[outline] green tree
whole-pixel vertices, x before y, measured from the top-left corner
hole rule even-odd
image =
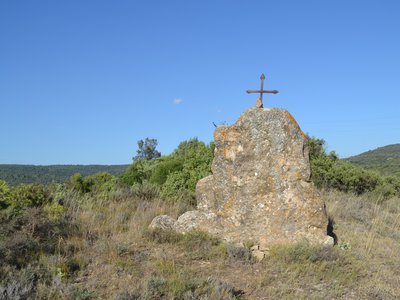
[[[317,158],[326,156],[325,144],[325,140],[314,137],[311,137],[307,136],[308,140],[309,152],[310,158],[311,160]]]
[[[145,160],[154,160],[160,157],[161,153],[160,152],[156,150],[157,144],[158,146],[158,141],[155,139],[146,138],[145,140],[140,140],[137,142],[138,146],[137,154],[136,155],[133,159],[135,161],[144,159]]]

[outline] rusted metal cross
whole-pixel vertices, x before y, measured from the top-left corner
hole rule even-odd
[[[265,78],[264,74],[262,73],[260,78],[261,80],[261,86],[260,90],[248,90],[245,92],[250,93],[259,93],[260,95],[256,102],[256,107],[262,108],[263,106],[263,94],[266,93],[276,94],[280,92],[276,90],[263,90],[263,86]]]

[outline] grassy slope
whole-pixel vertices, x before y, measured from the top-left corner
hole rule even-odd
[[[81,263],[81,270],[70,278],[62,276],[62,284],[43,286],[39,290],[39,298],[54,299],[66,297],[71,286],[82,295],[89,295],[89,299],[192,299],[188,295],[202,295],[206,299],[400,299],[400,199],[394,198],[381,203],[371,196],[358,197],[336,192],[324,192],[323,196],[326,201],[329,212],[335,217],[339,244],[332,250],[317,249],[304,245],[272,248],[270,256],[259,262],[251,261],[245,248],[239,248],[219,242],[206,235],[198,233],[184,237],[165,232],[148,232],[147,227],[155,215],[168,214],[175,217],[190,208],[177,205],[169,205],[157,199],[145,199],[138,194],[119,191],[112,201],[101,202],[89,198],[82,202],[72,198],[66,200],[72,217],[79,229],[78,233],[60,241],[60,252],[65,254],[55,258],[62,262],[72,258]],[[41,259],[46,266],[46,259]]]
[[[378,171],[384,175],[395,175],[400,176],[400,144],[394,144],[378,148],[374,150],[368,151],[352,157],[346,159],[350,162],[368,169],[373,169]]]
[[[84,176],[92,175],[99,172],[107,172],[113,175],[118,175],[124,172],[128,165],[52,165],[46,166],[24,165],[2,164],[0,166],[0,180],[4,180],[11,185],[16,185],[22,183],[39,183],[46,184],[54,182],[59,183],[65,182],[69,177],[75,173],[80,173]]]

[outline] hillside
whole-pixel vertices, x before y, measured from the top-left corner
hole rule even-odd
[[[304,242],[272,246],[262,262],[254,258],[254,240],[250,239],[242,243],[231,243],[200,231],[195,231],[182,235],[170,230],[148,229],[155,216],[168,215],[175,219],[188,211],[193,211],[196,206],[194,195],[196,183],[209,174],[214,151],[213,144],[207,145],[195,139],[181,143],[173,153],[156,160],[136,160],[121,177],[99,175],[86,178],[75,176],[67,185],[41,186],[24,185],[10,186],[0,180],[0,299],[202,299],[206,300],[299,299],[400,299],[399,281],[400,255],[400,180],[384,181],[379,174],[366,171],[325,152],[322,140],[310,139],[311,165],[317,186],[326,205],[327,215],[334,219],[333,230],[338,239],[335,247],[321,247]]]
[[[178,235],[174,232],[148,230],[148,225],[157,214],[167,214],[175,218],[183,212],[193,209],[184,197],[179,203],[162,200],[157,190],[146,185],[136,185],[133,189],[117,188],[107,190],[94,186],[93,191],[83,194],[63,187],[51,195],[54,200],[62,199],[63,207],[56,202],[37,207],[25,207],[19,214],[12,213],[14,208],[0,209],[0,299],[203,299],[207,300],[298,299],[399,299],[400,235],[398,218],[400,211],[399,198],[394,198],[378,204],[375,197],[364,195],[360,196],[332,191],[320,191],[326,202],[328,213],[333,216],[337,225],[335,232],[340,240],[335,248],[320,248],[304,243],[272,247],[267,259],[256,261],[251,254],[251,243],[244,245],[233,245],[201,232]],[[17,188],[11,194],[25,194],[26,189]]]
[[[16,185],[22,183],[39,183],[46,184],[54,182],[58,183],[62,183],[75,173],[80,173],[84,176],[92,175],[101,172],[107,172],[113,175],[118,175],[124,172],[129,165],[54,165],[42,166],[28,165],[6,164],[0,164],[0,180],[4,180],[11,185]]]
[[[392,144],[394,145],[389,145],[365,152],[358,155],[347,158],[348,161],[355,164],[365,168],[379,171],[383,175],[390,176],[395,175],[400,176],[400,144]]]

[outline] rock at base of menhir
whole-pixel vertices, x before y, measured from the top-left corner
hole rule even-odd
[[[174,224],[175,226],[175,220],[171,217],[167,215],[159,215],[161,216],[156,216],[152,221],[149,226],[150,229],[156,229],[173,230],[175,229]]]
[[[250,108],[243,113],[233,126],[220,126],[214,131],[215,155],[212,166],[213,175],[204,178],[199,181],[196,188],[197,210],[183,213],[173,225],[174,230],[182,233],[194,230],[200,230],[208,232],[230,242],[239,243],[253,242],[259,251],[267,251],[273,245],[299,242],[305,240],[314,245],[333,245],[333,239],[326,234],[328,220],[324,210],[324,204],[318,192],[310,180],[309,150],[306,137],[295,120],[288,111],[275,108],[266,109],[260,108]]]

